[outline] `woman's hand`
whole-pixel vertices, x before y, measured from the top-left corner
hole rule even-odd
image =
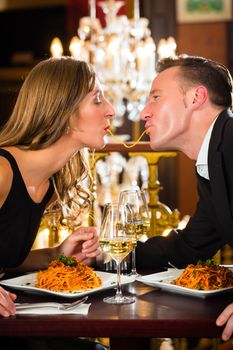
[[[16,299],[16,295],[7,291],[1,287],[0,288],[0,315],[6,317],[13,315],[15,315],[16,311],[14,300]]]
[[[221,326],[225,325],[225,327],[222,334],[222,340],[226,341],[229,340],[233,332],[233,303],[231,304],[229,304],[218,317],[216,320],[216,324],[217,326]]]
[[[58,251],[58,255],[62,253],[67,256],[74,256],[79,259],[88,263],[94,258],[100,254],[99,245],[99,239],[96,227],[81,227],[76,230],[62,242],[60,246],[57,247]]]

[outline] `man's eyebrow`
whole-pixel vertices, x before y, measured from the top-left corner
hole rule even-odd
[[[161,89],[154,89],[150,91],[149,96],[151,96],[155,94],[156,93],[160,93],[161,91]]]

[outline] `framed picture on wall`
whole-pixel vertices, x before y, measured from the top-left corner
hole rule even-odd
[[[230,21],[232,18],[232,0],[176,0],[176,14],[178,23],[212,22],[223,21]]]

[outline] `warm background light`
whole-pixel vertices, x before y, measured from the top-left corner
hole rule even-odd
[[[57,58],[61,57],[63,53],[63,47],[61,42],[59,38],[57,37],[55,37],[52,41],[51,43],[50,50],[52,57]]]

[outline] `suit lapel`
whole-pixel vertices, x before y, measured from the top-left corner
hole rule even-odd
[[[209,146],[208,159],[208,164],[211,190],[213,198],[213,203],[216,209],[216,215],[221,226],[225,233],[224,236],[231,240],[232,240],[233,223],[233,219],[228,198],[228,194],[225,180],[223,170],[223,158],[220,148],[223,136],[224,128],[228,120],[228,115],[225,111],[220,114],[215,123],[211,137]]]

